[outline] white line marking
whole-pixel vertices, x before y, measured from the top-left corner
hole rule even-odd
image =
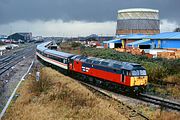
[[[25,77],[29,72],[31,68],[34,63],[34,60],[33,60],[27,71],[23,76],[16,87],[8,100],[8,101],[2,111],[0,115],[0,120],[2,118],[8,107],[11,102],[11,101],[17,90],[21,83],[24,79]]]

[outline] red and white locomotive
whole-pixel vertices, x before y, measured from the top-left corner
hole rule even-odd
[[[122,62],[114,60],[97,58],[71,54],[48,49],[48,47],[53,43],[51,42],[47,42],[41,44],[37,46],[37,51],[36,53],[37,57],[46,62],[54,65],[57,66],[65,71],[69,73],[77,74],[76,73],[84,76],[93,78],[93,79],[95,83],[98,78],[100,81],[118,86],[117,88],[127,91],[128,90],[137,92],[142,92],[147,85],[148,79],[146,72],[146,70],[139,64],[126,62]]]

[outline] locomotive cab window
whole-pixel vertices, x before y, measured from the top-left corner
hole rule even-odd
[[[146,70],[132,70],[132,76],[146,76],[147,75]]]

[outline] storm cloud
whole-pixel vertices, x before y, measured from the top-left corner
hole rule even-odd
[[[20,20],[32,21],[33,20],[42,20],[46,21],[54,19],[60,19],[64,21],[70,21],[74,20],[83,21],[102,22],[107,21],[116,21],[117,11],[117,10],[127,8],[138,8],[136,7],[145,8],[149,8],[156,9],[160,10],[160,18],[178,22],[180,21],[180,16],[179,12],[180,8],[180,1],[178,0],[125,0],[73,0],[0,0],[0,24]]]
[[[42,26],[44,24],[54,25],[54,23],[61,25],[66,28],[65,24],[66,26],[68,23],[68,31],[71,27],[72,30],[76,31],[76,29],[84,31],[86,30],[90,30],[90,32],[93,32],[90,25],[102,25],[97,29],[93,28],[94,32],[99,32],[100,28],[105,33],[103,26],[109,26],[110,31],[107,30],[107,34],[111,34],[115,32],[116,24],[117,12],[119,9],[136,8],[145,8],[158,9],[160,12],[160,18],[162,21],[161,25],[164,25],[164,27],[160,27],[163,29],[168,28],[166,29],[171,29],[168,25],[176,27],[180,24],[180,16],[179,12],[180,8],[180,1],[178,0],[120,0],[0,0],[0,34],[4,33],[9,34],[10,32],[23,31],[36,31],[37,34],[39,32],[33,28],[38,28],[38,26]],[[54,26],[54,29],[58,31],[63,32],[63,28],[62,30]],[[112,23],[112,28],[110,28],[110,23]],[[87,26],[83,25],[87,22]],[[80,27],[75,25],[76,24],[80,25]],[[81,25],[84,26],[82,30]],[[90,33],[86,31],[85,34]],[[21,26],[15,26],[19,24]],[[49,27],[46,27],[47,31]],[[114,32],[109,32],[113,30]],[[167,24],[165,27],[166,22]]]

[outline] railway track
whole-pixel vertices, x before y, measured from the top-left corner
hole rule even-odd
[[[138,99],[142,100],[146,102],[152,103],[160,106],[164,108],[167,108],[175,110],[180,111],[180,103],[175,102],[170,100],[158,97],[145,94],[140,94],[138,97]]]
[[[138,96],[134,96],[126,95],[129,97],[140,100],[146,102],[156,105],[158,105],[163,108],[168,109],[177,110],[175,111],[180,111],[180,103],[166,99],[159,97],[146,94],[141,94],[143,93],[139,94]],[[106,90],[102,88],[94,86],[95,85],[85,83],[81,81],[81,83],[87,86],[92,87],[92,88],[97,90],[102,93],[102,91],[108,92],[112,95],[114,95],[118,97],[119,95],[119,94],[108,89],[109,90]]]
[[[125,115],[131,120],[131,119],[135,120],[133,119],[140,119],[138,118],[142,119],[149,120],[149,118],[142,114],[130,107],[126,105],[122,102],[121,101],[120,95],[117,93],[112,92],[104,89],[102,88],[97,87],[91,84],[83,82],[83,81],[78,80],[78,82],[79,82],[84,85],[101,93],[108,97],[112,98],[117,101],[124,105],[128,111],[128,114]],[[180,103],[179,103],[166,99],[155,96],[145,94],[141,94],[137,97],[133,97],[133,98],[156,105],[158,105],[164,109],[170,109],[178,111],[180,111]]]
[[[89,88],[101,93],[106,96],[112,98],[116,101],[117,101],[124,106],[120,108],[123,109],[124,111],[124,109],[128,111],[126,112],[125,115],[129,120],[138,120],[136,119],[144,120],[148,120],[150,119],[141,113],[137,111],[131,107],[127,105],[122,102],[119,96],[119,94],[114,93],[103,89],[92,85],[86,83],[78,80],[78,82],[79,82],[84,85],[88,87],[89,87]]]
[[[35,53],[33,52],[32,51],[36,48],[32,47],[27,47],[29,48],[26,48],[17,52],[15,52],[15,53],[8,56],[2,57],[0,60],[0,75],[1,75],[8,70],[18,63],[23,60],[24,57],[27,57]]]

